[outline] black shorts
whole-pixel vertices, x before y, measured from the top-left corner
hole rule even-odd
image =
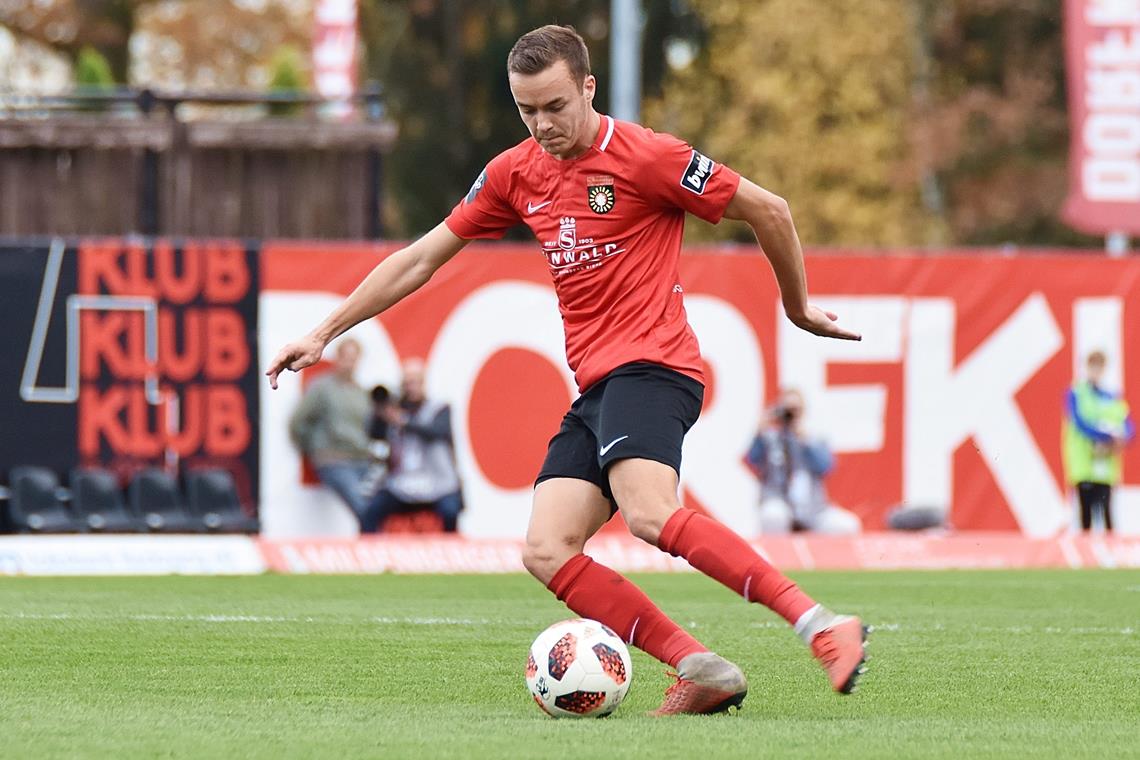
[[[616,509],[606,472],[609,466],[620,459],[643,458],[667,464],[680,473],[683,437],[696,421],[702,408],[704,388],[699,382],[681,373],[656,364],[637,362],[620,366],[593,385],[575,401],[564,417],[559,432],[550,440],[546,457],[535,485],[552,478],[569,477],[593,482]]]

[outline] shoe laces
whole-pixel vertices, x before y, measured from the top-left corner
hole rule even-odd
[[[674,679],[674,683],[667,687],[665,693],[665,700],[659,710],[665,712],[672,708],[681,706],[686,696],[686,691],[685,684],[691,683],[674,672],[670,671],[664,671],[667,677]]]

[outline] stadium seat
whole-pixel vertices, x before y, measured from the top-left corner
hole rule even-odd
[[[221,469],[202,469],[189,471],[186,476],[190,510],[201,522],[205,529],[211,532],[232,533],[253,533],[259,530],[258,520],[247,515],[242,506],[233,477],[228,471]]]
[[[60,484],[57,475],[50,469],[31,466],[23,466],[12,469],[9,478],[10,485],[7,515],[3,529],[18,533],[57,533],[82,532],[85,526],[76,522],[59,494]]]
[[[147,530],[154,532],[177,533],[187,533],[202,532],[203,526],[200,519],[195,519],[187,510],[176,478],[159,468],[147,468],[136,473],[129,486],[129,499],[131,510],[145,525]]]
[[[72,510],[77,520],[83,521],[89,531],[103,533],[127,533],[140,532],[146,528],[140,519],[131,514],[127,509],[117,477],[111,472],[95,468],[79,468],[71,472]]]

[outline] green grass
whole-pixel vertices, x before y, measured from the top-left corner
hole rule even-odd
[[[541,586],[522,576],[398,577],[300,577],[0,580],[0,757],[436,758],[507,757],[575,758],[884,757],[1118,757],[1140,753],[1140,571],[807,573],[796,576],[806,590],[837,609],[857,611],[876,626],[870,671],[853,697],[835,696],[802,645],[771,613],[745,603],[696,574],[636,576],[644,588],[709,646],[741,664],[752,688],[742,711],[731,715],[652,719],[642,714],[658,704],[667,681],[663,666],[635,650],[633,689],[615,715],[603,721],[552,721],[534,707],[522,681],[526,647],[542,627],[569,615]]]

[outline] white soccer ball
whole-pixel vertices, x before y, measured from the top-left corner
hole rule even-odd
[[[603,717],[613,712],[624,698],[631,684],[633,672],[629,651],[625,644],[611,629],[596,621],[585,619],[571,619],[556,623],[541,633],[531,646],[527,659],[526,682],[538,706],[552,717]]]

